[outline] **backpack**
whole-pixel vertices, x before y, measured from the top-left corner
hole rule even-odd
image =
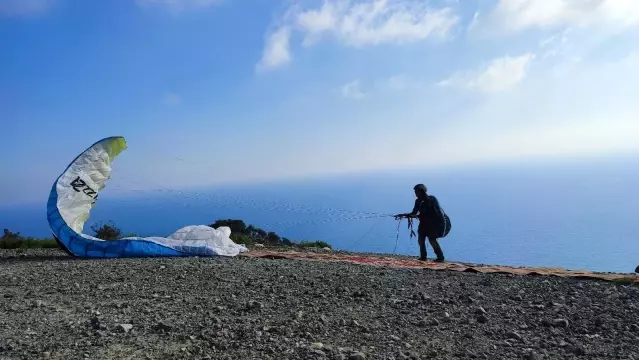
[[[428,196],[428,201],[424,201],[422,204],[423,209],[420,212],[427,215],[427,220],[429,224],[433,224],[438,238],[442,238],[446,237],[449,233],[451,229],[451,223],[450,218],[445,212],[440,205],[436,197],[432,196]]]

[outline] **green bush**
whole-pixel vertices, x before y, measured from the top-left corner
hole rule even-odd
[[[90,228],[94,231],[96,237],[103,240],[117,240],[121,238],[121,230],[115,226],[111,221],[107,224],[98,225],[94,225]]]
[[[257,243],[254,238],[251,237],[244,234],[238,233],[232,233],[230,237],[235,243],[240,244],[247,246],[249,245],[253,245]]]
[[[331,245],[327,243],[324,241],[312,241],[314,242],[308,241],[303,241],[299,243],[299,246],[303,248],[311,247],[324,248],[328,248],[332,249]]]
[[[57,248],[59,247],[55,239],[37,239],[25,237],[21,236],[20,233],[14,233],[7,229],[4,229],[3,234],[0,238],[0,249],[14,249],[37,248]]]

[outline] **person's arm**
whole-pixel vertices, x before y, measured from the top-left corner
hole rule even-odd
[[[409,213],[395,215],[397,216],[394,217],[399,218],[403,217],[410,218],[415,218],[418,216],[420,205],[420,199],[416,199],[415,202],[413,210]]]

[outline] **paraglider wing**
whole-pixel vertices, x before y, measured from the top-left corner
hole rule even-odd
[[[111,164],[118,155],[128,147],[123,137],[110,137],[98,141],[76,157],[54,183],[47,203],[47,218],[51,229],[59,244],[69,253],[77,257],[100,258],[174,256],[213,256],[217,255],[232,256],[248,250],[244,246],[234,243],[230,238],[230,229],[225,228],[214,229],[204,225],[197,225],[184,227],[168,237],[131,237],[110,241],[106,241],[83,233],[83,228],[98,198],[99,193],[111,177]]]

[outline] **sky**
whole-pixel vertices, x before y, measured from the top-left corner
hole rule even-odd
[[[633,0],[357,0],[122,0],[100,1],[72,0],[0,0],[0,116],[3,136],[0,145],[0,205],[44,201],[53,182],[75,156],[101,137],[125,136],[129,148],[115,161],[114,176],[147,186],[178,188],[420,166],[461,166],[544,158],[568,158],[639,153],[639,102],[634,101],[639,77],[639,1]]]

